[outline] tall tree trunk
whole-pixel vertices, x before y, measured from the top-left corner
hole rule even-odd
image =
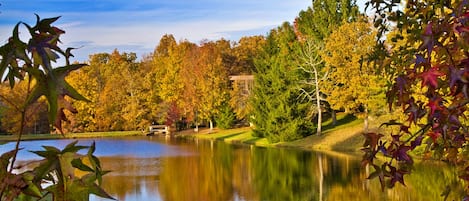
[[[195,123],[195,127],[194,131],[197,132],[199,131],[198,117],[198,113],[196,109],[195,112],[195,117],[194,115]]]
[[[213,121],[211,118],[209,122],[210,126],[210,131],[214,130],[213,129]]]
[[[321,135],[322,129],[322,113],[320,100],[321,100],[319,87],[318,73],[316,69],[317,68],[314,68],[315,78],[316,96],[317,111],[318,115],[317,124],[317,135]]]

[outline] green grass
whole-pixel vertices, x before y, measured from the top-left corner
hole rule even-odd
[[[138,135],[142,135],[144,134],[140,131],[115,131],[111,132],[91,132],[83,133],[63,134],[65,135],[57,134],[30,134],[24,135],[22,136],[22,140],[37,140],[56,139],[60,139],[81,138],[91,138],[112,137],[133,136]],[[0,136],[0,141],[16,141],[18,136],[14,135],[2,135],[4,136]]]
[[[267,140],[266,138],[259,138],[252,135],[253,132],[251,128],[248,127],[229,129],[224,130],[220,129],[215,129],[211,131],[207,129],[202,130],[198,133],[192,132],[183,132],[178,135],[185,137],[193,137],[201,139],[217,140],[224,141],[228,143],[238,143],[251,144],[259,146],[272,146]]]
[[[253,144],[259,146],[269,146],[288,147],[304,149],[324,150],[341,151],[357,151],[361,148],[364,139],[361,134],[363,131],[363,120],[357,118],[351,115],[341,114],[337,116],[337,126],[333,126],[331,119],[323,123],[323,134],[319,136],[315,135],[312,135],[302,139],[291,142],[274,143],[274,144],[268,142],[267,138],[260,138],[252,136],[253,132],[251,128],[240,128],[224,130],[216,129],[212,131],[207,130],[203,130],[198,133],[190,132],[181,133],[181,136],[188,137],[195,137],[201,139],[219,140],[231,143],[238,143]]]
[[[315,134],[302,139],[296,140],[296,141],[280,143],[279,146],[293,147],[297,147],[305,149],[323,150],[342,151],[358,151],[361,147],[363,143],[364,139],[361,134],[363,131],[363,119],[358,119],[351,115],[341,114],[336,117],[338,121],[336,126],[332,126],[332,121],[329,120],[325,122],[324,121],[322,134],[318,136]]]

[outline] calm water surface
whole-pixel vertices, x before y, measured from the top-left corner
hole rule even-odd
[[[180,140],[158,137],[134,137],[115,139],[96,139],[96,155],[100,156],[104,169],[113,171],[103,178],[103,188],[118,200],[173,201],[283,201],[364,200],[401,200],[405,201],[442,200],[441,193],[446,185],[456,181],[457,177],[456,173],[443,165],[426,162],[417,164],[415,173],[405,179],[407,188],[400,185],[395,189],[382,191],[377,180],[366,180],[366,175],[371,171],[360,167],[360,157],[343,154],[328,154],[288,149],[264,148],[240,145],[231,145],[220,142]],[[73,140],[22,141],[21,146],[25,148],[18,157],[22,160],[32,160],[37,158],[25,150],[42,150],[41,145],[50,145],[62,148]],[[13,149],[14,143],[0,145],[0,153]],[[93,140],[80,140],[79,144],[90,145]],[[93,196],[90,200],[106,200]],[[457,197],[452,199],[461,200]]]

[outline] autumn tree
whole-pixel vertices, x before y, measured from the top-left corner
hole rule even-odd
[[[262,56],[256,63],[256,70],[253,90],[251,98],[252,112],[251,120],[254,124],[254,135],[261,137],[267,137],[270,142],[287,141],[298,139],[305,136],[310,133],[311,125],[310,121],[304,118],[307,114],[307,106],[298,101],[299,92],[298,87],[299,79],[298,74],[299,70],[295,62],[295,52],[300,49],[292,26],[288,23],[284,23],[283,25],[271,31],[268,35]]]
[[[326,39],[325,46],[322,56],[326,64],[326,70],[329,74],[329,80],[324,87],[327,95],[327,99],[333,110],[344,110],[350,113],[362,115],[364,119],[364,130],[368,130],[368,121],[369,111],[378,110],[384,107],[384,90],[385,80],[379,76],[377,71],[371,63],[366,62],[366,57],[371,53],[376,33],[368,22],[357,22],[345,23],[336,30]]]
[[[301,87],[303,98],[307,97],[310,100],[311,108],[315,108],[312,112],[316,114],[317,122],[317,134],[321,133],[322,116],[322,112],[329,111],[331,115],[334,126],[336,123],[335,114],[335,110],[330,107],[331,104],[322,98],[325,94],[325,86],[321,86],[326,83],[326,76],[328,73],[324,62],[318,62],[323,60],[321,53],[323,51],[314,49],[325,47],[324,42],[327,37],[342,24],[355,21],[360,15],[356,1],[344,0],[314,0],[308,9],[300,12],[294,23],[295,33],[302,46],[303,53],[298,56],[304,61],[298,64],[303,70],[303,78]],[[312,59],[317,61],[311,61]]]
[[[179,52],[178,45],[176,41],[172,35],[164,35],[160,40],[159,44],[156,49],[153,55],[154,59],[154,63],[156,75],[156,81],[160,89],[159,92],[159,96],[165,101],[170,103],[172,102],[176,102],[181,99],[183,86],[182,81],[179,76],[180,71],[182,67],[183,54]]]
[[[23,106],[27,98],[28,92],[28,87],[29,83],[25,80],[16,84],[13,90],[8,83],[2,83],[0,86],[0,102],[2,103],[0,107],[2,112],[0,120],[2,129],[3,129],[10,134],[18,134],[23,126],[23,133],[34,134],[43,134],[51,132],[47,115],[47,104],[44,99],[31,104],[27,107]],[[23,125],[20,126],[23,109],[25,113],[25,121]]]
[[[234,45],[233,49],[233,53],[236,60],[234,65],[231,68],[229,74],[232,75],[250,75],[254,72],[255,68],[254,62],[257,56],[261,53],[263,45],[265,44],[265,36],[250,36],[248,37],[243,37]]]
[[[191,45],[188,43],[182,43],[178,44],[172,35],[164,35],[161,39],[153,55],[153,65],[154,67],[153,72],[155,72],[156,92],[166,106],[166,114],[164,122],[170,124],[180,119],[179,109],[184,108],[184,82],[186,77],[182,73],[184,66],[184,62],[186,55],[190,51]]]
[[[324,62],[320,55],[320,51],[323,51],[321,47],[313,42],[313,40],[309,39],[304,42],[302,51],[299,57],[300,59],[299,68],[308,76],[300,81],[300,98],[307,101],[311,106],[311,114],[308,116],[310,117],[315,114],[317,115],[317,121],[316,134],[320,135],[322,131],[322,124],[323,102],[326,101],[324,94],[324,86],[327,81],[328,76],[328,72],[324,68]]]
[[[147,121],[147,125],[154,122],[164,122],[167,114],[167,106],[159,95],[159,88],[157,80],[159,78],[155,75],[157,74],[153,61],[153,55],[149,54],[151,55],[144,56],[143,60],[140,63],[141,67],[140,68],[142,72],[139,74],[142,74],[140,78],[137,79],[140,84],[142,88],[142,93],[139,95],[142,95],[143,107],[147,108],[145,109],[143,115]]]
[[[198,64],[199,60],[198,56],[199,54],[199,50],[197,45],[184,40],[180,45],[186,46],[187,50],[185,57],[183,61],[183,69],[181,69],[181,76],[180,78],[184,84],[183,102],[182,106],[183,114],[187,121],[193,122],[197,130],[200,122],[198,118],[198,110],[201,104],[203,94],[200,93],[200,85],[198,82],[203,78],[204,74],[202,70],[201,65]]]
[[[79,86],[78,90],[83,93],[89,95],[91,101],[86,103],[80,102],[74,102],[78,112],[76,115],[71,115],[70,119],[74,120],[70,126],[70,131],[98,131],[121,130],[134,130],[146,128],[150,120],[148,120],[149,112],[147,97],[150,86],[144,86],[145,83],[140,81],[147,74],[148,68],[145,69],[141,64],[137,62],[135,53],[120,53],[116,50],[110,54],[106,53],[95,54],[90,56],[90,65],[73,74],[69,77],[70,82],[75,83]]]
[[[91,102],[71,101],[77,110],[77,113],[73,115],[69,115],[70,123],[65,126],[66,130],[70,132],[93,132],[100,131],[98,122],[97,111],[99,95],[104,87],[103,75],[101,74],[99,70],[102,69],[101,63],[106,61],[107,56],[104,54],[96,54],[90,56],[90,66],[86,66],[78,71],[72,72],[67,79],[70,83],[77,87],[77,91],[87,97]],[[99,59],[101,62],[98,62]]]
[[[214,119],[219,112],[222,105],[227,100],[228,90],[228,77],[226,69],[223,65],[222,55],[222,51],[227,48],[226,46],[226,42],[222,41],[218,41],[214,42],[203,42],[199,48],[198,63],[202,77],[198,77],[199,93],[201,93],[203,97],[199,108],[198,109],[198,113],[202,119],[208,120],[210,125],[210,129],[213,129],[213,123]]]
[[[408,119],[402,122],[397,120],[390,123],[398,128],[399,132],[395,133],[389,138],[384,138],[385,133],[366,133],[367,141],[365,142],[363,164],[371,164],[375,170],[369,178],[379,177],[382,187],[393,187],[397,182],[405,184],[404,177],[411,172],[414,161],[410,152],[423,145],[426,147],[424,156],[443,160],[458,167],[460,178],[465,181],[469,181],[469,164],[467,156],[467,142],[468,132],[466,119],[468,108],[469,99],[467,91],[469,75],[468,29],[469,25],[468,1],[405,1],[404,6],[398,5],[399,1],[392,0],[378,1],[372,0],[367,3],[375,12],[374,22],[379,31],[376,48],[372,58],[387,72],[394,76],[393,84],[387,92],[388,101],[390,108],[400,107]],[[376,155],[380,153],[390,158],[382,163],[375,160]],[[394,34],[388,37],[384,37],[388,32],[393,27]],[[446,197],[452,188],[448,185],[447,190],[442,195]],[[394,48],[397,43],[400,47]],[[461,200],[467,200],[467,196]]]

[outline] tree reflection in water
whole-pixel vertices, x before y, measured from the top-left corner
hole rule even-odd
[[[443,164],[424,162],[416,164],[416,171],[405,180],[407,187],[399,185],[394,189],[382,191],[378,180],[366,180],[367,169],[360,166],[361,158],[347,155],[335,155],[306,151],[271,148],[262,148],[251,146],[231,145],[220,142],[199,141],[198,143],[177,142],[179,147],[192,154],[170,157],[148,158],[129,158],[111,157],[103,158],[103,163],[108,170],[113,168],[114,172],[104,178],[104,188],[120,200],[164,200],[179,201],[192,200],[209,201],[232,200],[261,201],[292,200],[324,201],[333,200],[371,200],[442,200],[441,194],[446,186],[457,180],[457,173]],[[453,193],[448,200],[461,200]],[[463,190],[454,185],[453,192],[458,192]],[[367,171],[373,171],[372,167]]]

